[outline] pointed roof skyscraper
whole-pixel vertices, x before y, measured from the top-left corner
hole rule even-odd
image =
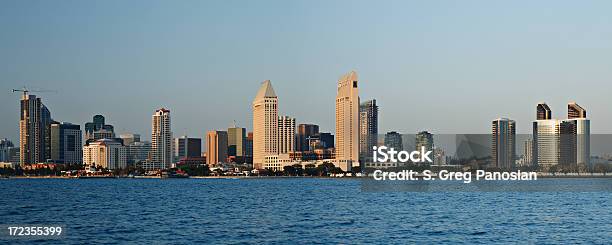
[[[267,98],[273,97],[273,98],[277,97],[270,81],[271,80],[265,80],[262,84],[256,95],[255,99],[259,99],[269,97]]]

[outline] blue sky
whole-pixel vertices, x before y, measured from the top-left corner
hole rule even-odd
[[[537,101],[547,101],[553,110],[553,117],[565,118],[567,101],[575,101],[587,109],[594,133],[610,133],[612,121],[610,110],[612,85],[612,1],[245,1],[2,1],[0,11],[0,118],[0,137],[18,140],[19,95],[11,93],[10,89],[25,86],[36,89],[53,89],[59,92],[40,94],[56,120],[84,124],[95,114],[103,114],[118,132],[134,132],[150,138],[151,116],[155,109],[162,106],[171,109],[174,135],[204,136],[206,130],[227,128],[234,120],[251,130],[251,102],[261,82],[270,79],[279,97],[280,112],[297,118],[298,123],[317,123],[326,131],[334,132],[334,104],[337,78],[352,69],[360,75],[360,93],[362,100],[376,98],[380,107],[379,133],[393,130],[408,133],[424,130],[440,133],[489,133],[491,120],[501,116],[516,119],[519,132],[529,133]]]

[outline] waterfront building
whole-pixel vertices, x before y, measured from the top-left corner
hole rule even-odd
[[[20,124],[20,165],[38,163],[46,161],[50,156],[50,134],[49,130],[51,121],[51,114],[48,108],[42,103],[42,99],[30,94],[24,91],[20,103],[21,106],[19,126]]]
[[[507,118],[499,118],[492,121],[492,160],[495,167],[503,169],[513,169],[515,166],[516,144],[516,125],[515,121]]]
[[[265,156],[278,154],[278,98],[274,91],[274,90],[270,81],[266,79],[262,84],[254,99],[252,104],[253,118],[253,169],[262,169]]]
[[[243,163],[245,162],[245,157],[247,149],[246,148],[247,141],[246,128],[242,128],[234,126],[235,127],[228,128],[227,135],[228,133],[228,157],[230,162]]]
[[[538,119],[533,124],[534,157],[533,162],[543,167],[548,167],[560,164],[568,166],[590,166],[590,120],[586,118],[587,113],[586,110],[574,102],[568,103],[568,119],[559,120],[555,119],[540,119],[544,113],[540,112],[545,110],[540,108],[547,108],[550,116],[550,109],[544,102],[537,105],[538,115]]]
[[[356,71],[352,71],[341,77],[338,81],[335,111],[335,118],[336,138],[335,144],[336,154],[335,165],[345,171],[350,171],[353,166],[359,166],[359,101],[358,78]]]
[[[201,157],[202,153],[202,142],[201,138],[190,138],[186,136],[182,136],[174,139],[174,154],[175,162],[177,162],[181,159],[187,157]]]
[[[51,160],[56,163],[81,164],[83,160],[82,145],[82,132],[79,125],[63,122],[65,123],[54,122],[50,124],[51,152]]]
[[[151,149],[151,142],[145,141],[136,141],[126,145],[127,155],[127,163],[130,164],[135,164],[143,162],[148,160]]]
[[[228,135],[226,131],[208,131],[206,138],[207,152],[206,161],[209,166],[213,166],[219,163],[223,163],[227,162],[228,154],[227,155],[228,143]]]
[[[152,137],[150,157],[150,162],[156,164],[163,169],[168,168],[172,162],[172,140],[171,123],[170,110],[163,108],[156,110],[152,117]]]
[[[117,140],[113,139],[102,139],[98,140],[87,142],[83,148],[83,164],[89,166],[94,166],[104,168],[111,170],[125,168],[127,165],[127,152],[125,148],[122,143]]]
[[[378,107],[374,98],[373,100],[369,100],[360,104],[359,109],[359,125],[360,129],[359,142],[360,162],[369,162],[373,160],[373,147],[377,145],[378,137]]]
[[[278,118],[278,144],[279,142],[278,151],[279,153],[284,154],[295,151],[295,130],[296,122],[295,118],[292,118],[288,116],[282,116]]]
[[[564,120],[564,126],[561,130],[562,136],[562,151],[561,162],[567,164],[576,164],[580,166],[587,166],[591,167],[590,160],[590,121],[587,117],[587,111],[576,103],[571,101],[568,105],[568,113],[567,115],[568,119]]]

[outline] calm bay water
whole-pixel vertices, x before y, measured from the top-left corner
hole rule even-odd
[[[255,243],[398,243],[511,243],[515,242],[552,244],[583,243],[608,244],[612,243],[612,193],[606,191],[596,192],[363,192],[358,179],[276,178],[272,179],[96,179],[87,180],[69,179],[18,179],[0,180],[3,194],[0,203],[0,225],[31,224],[60,224],[65,226],[66,236],[53,240],[43,240],[49,243],[114,243],[121,242],[144,243],[212,243],[216,244]],[[597,182],[612,183],[610,179],[547,179],[565,184]],[[34,240],[0,238],[0,243],[30,243]]]

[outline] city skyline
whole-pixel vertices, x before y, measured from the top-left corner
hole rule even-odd
[[[204,138],[207,129],[227,128],[235,119],[240,127],[252,128],[249,112],[252,93],[266,78],[274,81],[276,91],[285,98],[279,113],[297,118],[297,123],[315,123],[325,132],[334,132],[333,90],[340,72],[357,69],[363,82],[362,98],[377,98],[380,106],[380,131],[416,132],[426,130],[436,133],[487,133],[490,120],[500,117],[513,118],[517,123],[517,132],[529,134],[533,103],[546,100],[554,111],[560,111],[568,101],[578,101],[590,111],[590,117],[594,123],[592,133],[611,133],[604,125],[612,123],[612,116],[606,109],[611,77],[612,38],[610,17],[606,11],[612,3],[564,3],[543,1],[536,3],[506,3],[503,7],[483,1],[450,6],[434,3],[396,2],[380,5],[357,1],[312,2],[308,1],[244,3],[244,8],[237,8],[231,3],[211,1],[174,4],[153,1],[95,6],[86,2],[36,3],[10,2],[0,12],[0,25],[6,33],[0,41],[0,49],[4,54],[0,59],[0,112],[0,136],[18,142],[18,94],[11,94],[9,90],[26,86],[35,89],[50,89],[58,92],[37,94],[53,111],[53,117],[82,126],[98,113],[106,116],[117,133],[134,132],[148,140],[150,111],[165,106],[173,111],[175,134]],[[347,9],[361,17],[350,21],[336,16],[339,9]],[[337,37],[338,30],[355,35],[349,43]],[[459,108],[479,108],[479,114],[466,116]],[[218,13],[236,13],[230,21]],[[443,122],[454,117],[458,123],[450,125]],[[304,110],[304,100],[315,110]],[[68,11],[78,7],[80,15]],[[44,14],[38,14],[37,9],[45,9]],[[405,114],[424,115],[416,118]]]

